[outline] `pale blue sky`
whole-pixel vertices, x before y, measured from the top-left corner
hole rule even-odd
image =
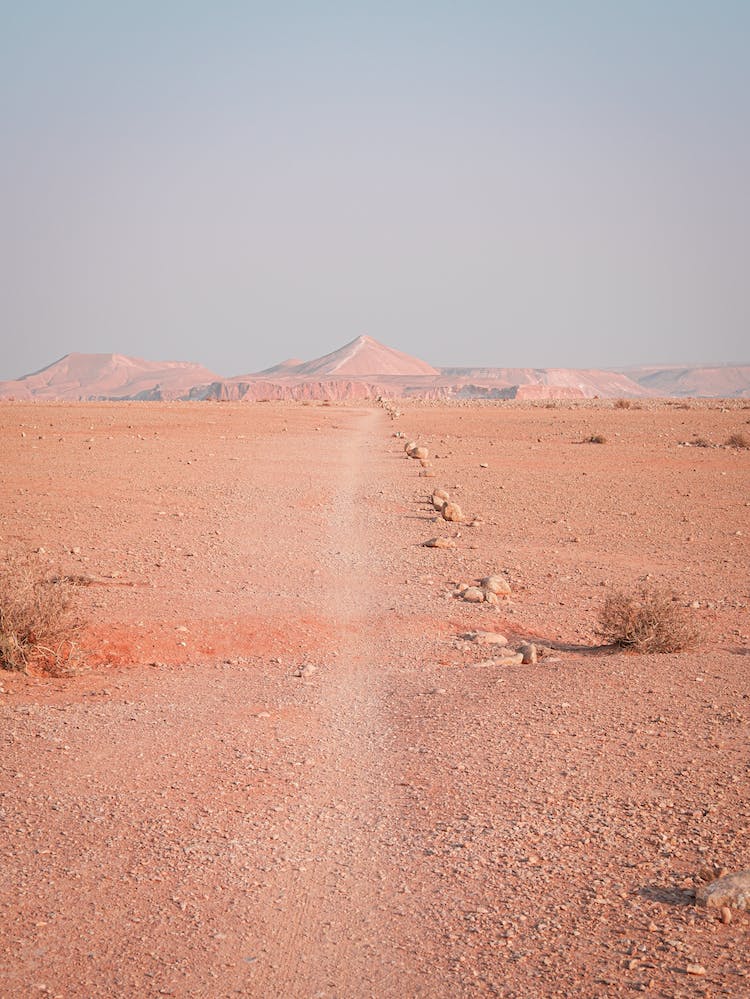
[[[750,302],[750,1],[632,0],[577,2],[253,2],[0,0],[0,378],[16,377],[71,351],[115,351],[149,358],[198,360],[222,374],[245,374],[292,355],[308,358],[330,351],[362,332],[439,365],[612,366],[634,363],[749,360]]]

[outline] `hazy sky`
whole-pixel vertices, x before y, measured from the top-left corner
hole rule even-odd
[[[316,357],[363,333],[436,364],[587,366],[750,359],[750,2],[746,0],[526,0],[238,2],[227,0],[0,0],[0,379],[41,368],[69,351],[125,353],[155,359],[196,360],[225,375],[252,372],[288,356]]]

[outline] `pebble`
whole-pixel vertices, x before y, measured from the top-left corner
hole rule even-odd
[[[475,664],[478,667],[521,665],[523,656],[521,654],[509,651],[494,658],[481,661]]]
[[[511,593],[511,588],[507,581],[503,576],[497,575],[491,575],[481,580],[481,585],[486,589],[494,593],[499,594],[507,595]]]
[[[443,505],[441,511],[443,519],[449,522],[459,522],[463,521],[463,513],[460,506],[456,502],[446,501]]]
[[[481,645],[491,645],[506,646],[508,642],[507,638],[498,632],[477,631],[466,633],[465,639]]]
[[[444,549],[456,549],[456,543],[454,539],[441,537],[436,537],[423,542],[423,546],[426,547]]]
[[[464,600],[468,602],[477,603],[485,601],[485,594],[481,588],[474,586],[470,586],[465,589],[462,594]]]
[[[305,664],[297,669],[294,673],[294,677],[299,678],[304,678],[313,675],[317,671],[317,667],[311,664]]]
[[[538,660],[537,647],[532,643],[525,644],[520,647],[519,651],[522,656],[522,662],[525,664],[536,664]]]
[[[706,976],[706,971],[705,967],[701,965],[696,963],[686,965],[686,972],[688,975],[699,976]]]

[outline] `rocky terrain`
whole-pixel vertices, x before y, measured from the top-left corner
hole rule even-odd
[[[362,335],[328,355],[306,362],[291,358],[259,373],[223,378],[196,364],[180,362],[152,362],[116,354],[70,354],[40,371],[15,380],[0,382],[0,399],[125,400],[299,401],[303,400],[354,401],[393,397],[450,401],[464,399],[510,400],[664,397],[750,397],[750,366],[635,368],[619,371],[542,368],[438,368]]]
[[[697,906],[695,896],[716,874],[750,868],[748,537],[750,533],[750,450],[725,444],[750,432],[743,403],[586,402],[534,403],[393,406],[300,404],[5,403],[0,406],[2,556],[28,555],[48,577],[75,580],[86,661],[68,676],[0,674],[2,855],[0,995],[12,997],[417,997],[746,996],[750,987],[747,912]],[[641,655],[605,645],[596,631],[604,594],[646,579],[673,587],[677,602],[706,633],[694,652]],[[438,487],[460,508],[460,519],[445,519]],[[477,603],[462,598],[471,584],[486,595]],[[537,662],[518,653],[533,643]]]

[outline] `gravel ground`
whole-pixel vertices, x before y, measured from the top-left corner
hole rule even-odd
[[[281,404],[1,404],[0,437],[5,488],[0,499],[0,548],[5,556],[33,553],[42,571],[87,578],[78,588],[86,664],[67,676],[0,674],[3,751],[0,770],[2,996],[388,997],[551,996],[744,996],[750,994],[746,913],[726,924],[694,905],[693,890],[711,870],[750,868],[748,563],[750,452],[720,446],[749,420],[741,403],[648,404],[625,410],[604,402],[548,406],[407,406],[395,422],[380,408]],[[644,578],[669,585],[707,634],[702,648],[682,654],[639,655],[603,646],[596,633],[599,609],[610,586],[630,588]],[[530,639],[547,649],[536,665],[498,665],[496,652],[462,637],[474,628],[502,632],[513,648]],[[501,572],[513,589],[496,607],[454,599],[454,584]],[[480,526],[444,523],[426,500],[433,485],[445,486]],[[435,476],[426,479],[395,432],[428,446]],[[454,539],[455,549],[423,548],[435,535]]]

